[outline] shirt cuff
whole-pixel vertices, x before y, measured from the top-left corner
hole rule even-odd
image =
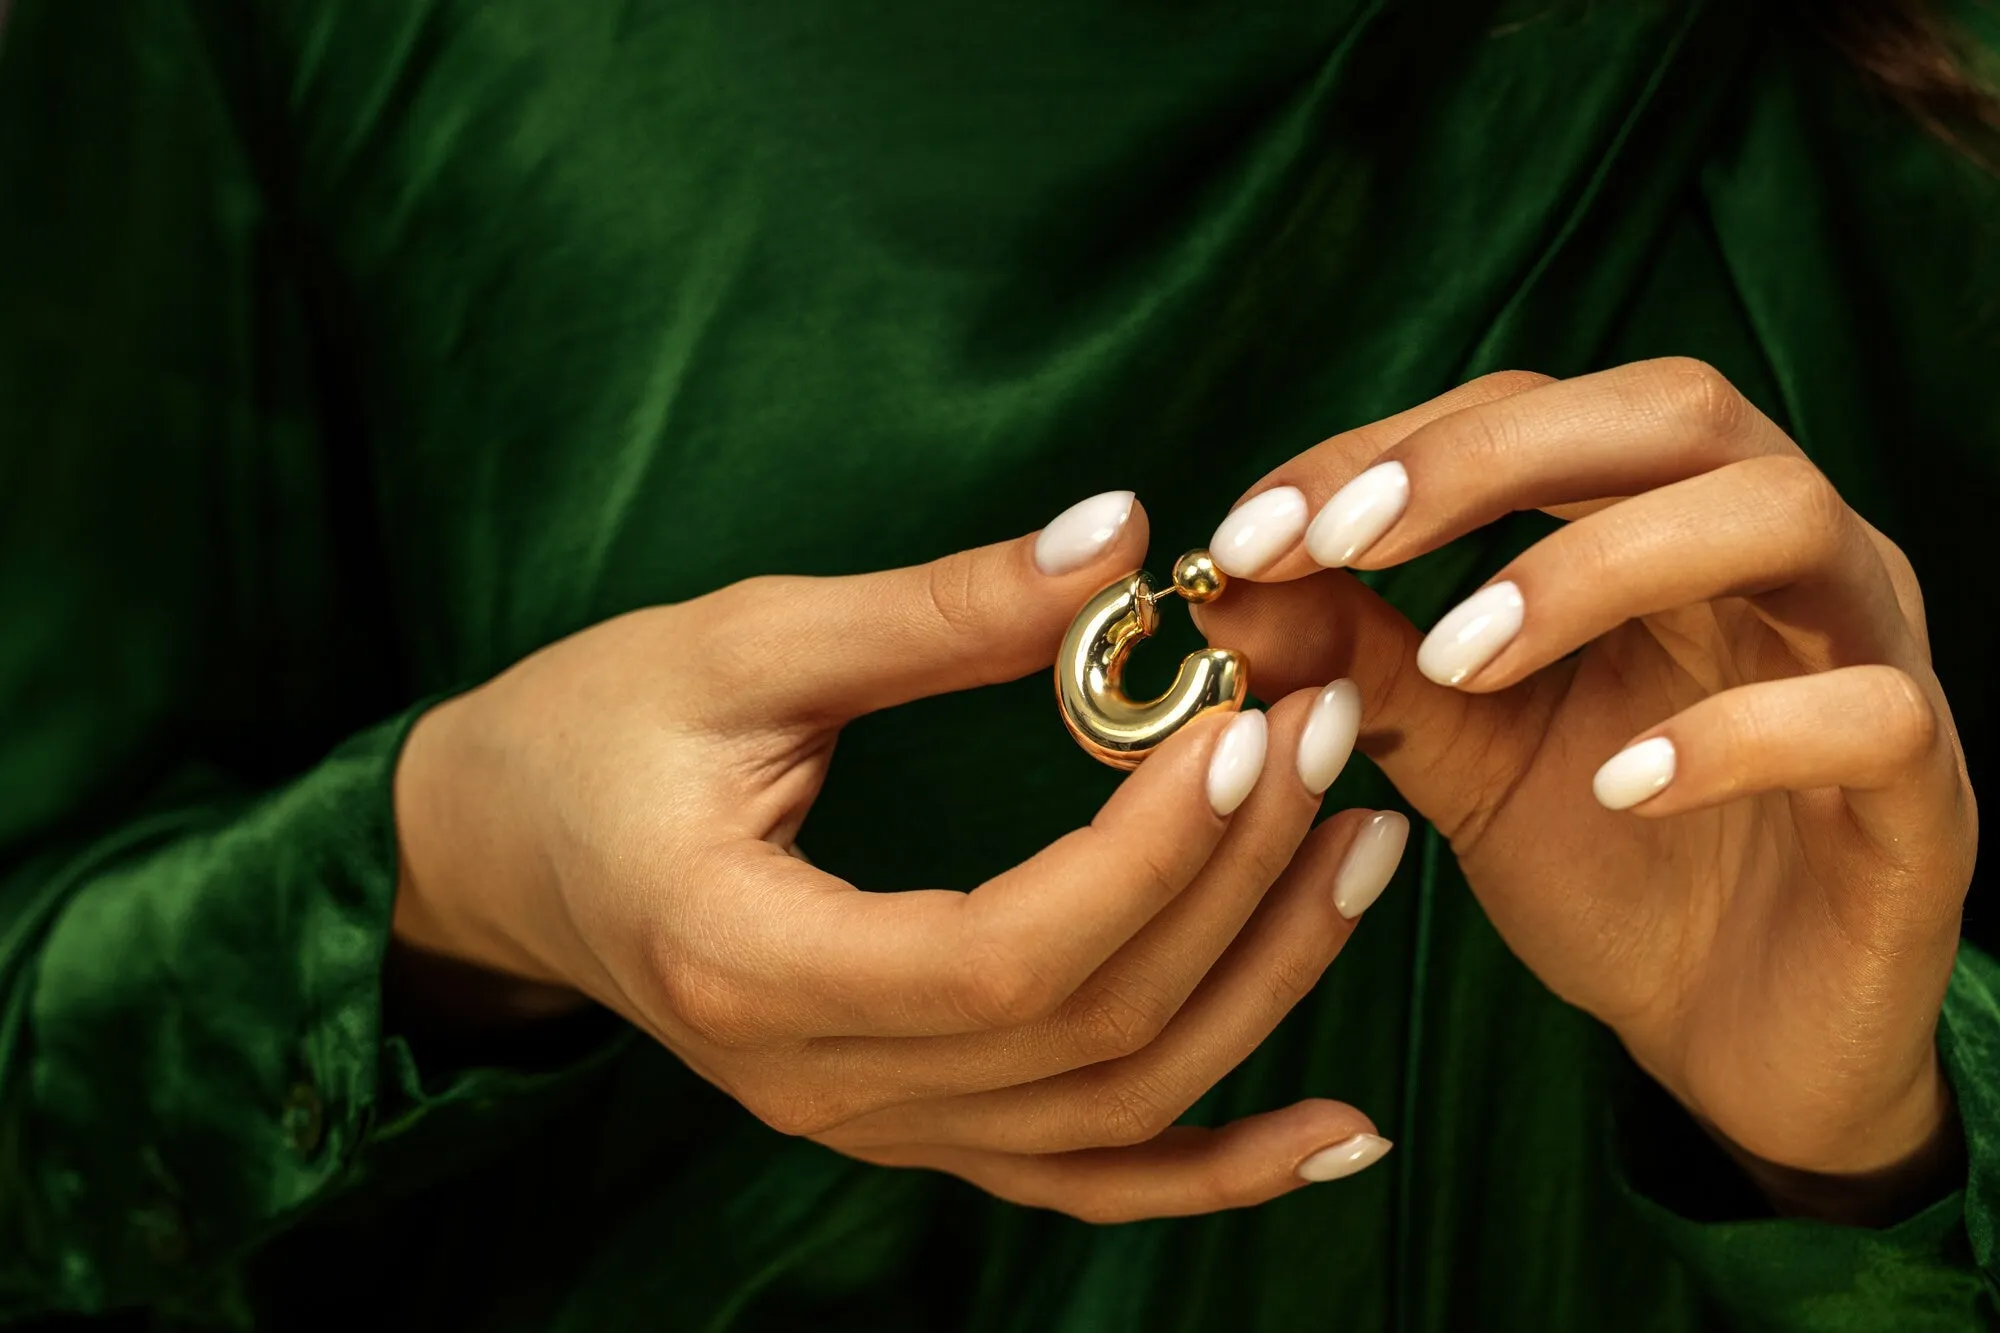
[[[629,1030],[599,1014],[571,1050],[515,1068],[439,1061],[422,1070],[408,1043],[384,1029],[383,980],[398,867],[392,780],[403,740],[429,701],[356,736],[295,781],[255,798],[229,794],[212,782],[188,786],[94,844],[47,856],[0,879],[0,1318],[54,1308],[87,1312],[148,1301],[195,1285],[316,1207],[369,1181],[437,1176],[503,1138],[506,1123],[525,1123],[623,1045]]]
[[[1741,1172],[1669,1098],[1635,1069],[1619,1100],[1611,1146],[1613,1176],[1627,1201],[1656,1231],[1726,1327],[1786,1333],[1827,1330],[1986,1330],[1999,1324],[1994,1277],[1994,1219],[2000,1199],[2000,968],[1972,946],[1963,946],[1946,998],[1937,1036],[1946,1073],[1957,1094],[1970,1168],[1965,1185],[1892,1227],[1871,1229],[1774,1216]]]

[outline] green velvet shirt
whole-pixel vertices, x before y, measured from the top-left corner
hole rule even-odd
[[[122,1318],[139,1327],[1088,1331],[1975,1330],[2000,1318],[2000,966],[1967,944],[1938,1031],[1970,1145],[1963,1187],[1880,1232],[1774,1218],[1596,1023],[1553,998],[1501,945],[1435,834],[1415,839],[1404,869],[1312,997],[1193,1113],[1212,1120],[1325,1094],[1363,1107],[1399,1145],[1381,1167],[1241,1213],[1102,1229],[998,1204],[945,1177],[872,1169],[765,1129],[646,1042],[593,1030],[552,1051],[447,1049],[418,1041],[381,999],[396,862],[389,787],[400,736],[418,711],[576,627],[760,573],[869,571],[1028,531],[1090,491],[1136,485],[1166,554],[1202,541],[1243,486],[1312,442],[1501,367],[1568,375],[1657,353],[1706,357],[1791,430],[1858,508],[1911,552],[1977,784],[1999,761],[1992,515],[2000,511],[2000,182],[1870,97],[1814,40],[1739,0],[1151,0],[786,0],[17,0],[0,51],[0,1316]],[[1041,678],[884,713],[850,728],[802,841],[818,863],[871,889],[973,884],[1085,819],[1115,780],[1067,740]],[[1506,523],[1377,580],[1423,626],[1537,529]],[[1377,772],[1357,761],[1328,806],[1396,802]],[[1975,885],[1968,934],[2000,934]],[[1991,49],[1995,11],[1964,5]]]

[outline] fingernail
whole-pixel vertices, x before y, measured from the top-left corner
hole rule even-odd
[[[1227,816],[1240,806],[1254,788],[1264,764],[1267,746],[1267,725],[1263,712],[1253,709],[1241,712],[1227,727],[1217,745],[1209,766],[1206,783],[1207,796],[1217,816]]]
[[[1363,1133],[1316,1152],[1299,1164],[1296,1174],[1303,1180],[1316,1183],[1343,1178],[1357,1173],[1381,1159],[1393,1146],[1391,1142],[1375,1134]]]
[[[1317,563],[1328,568],[1341,568],[1373,546],[1404,512],[1409,498],[1409,478],[1403,463],[1392,461],[1373,466],[1350,481],[1329,500],[1309,526],[1304,537],[1308,552]]]
[[[1519,631],[1523,622],[1524,601],[1516,584],[1506,580],[1476,592],[1443,617],[1421,643],[1416,661],[1422,674],[1438,684],[1455,686],[1466,680],[1496,656]]]
[[[1306,526],[1307,508],[1303,493],[1295,487],[1283,486],[1258,494],[1233,511],[1216,530],[1209,547],[1214,563],[1231,576],[1250,576],[1261,572],[1298,541]]]
[[[1652,797],[1669,785],[1675,776],[1677,756],[1673,742],[1665,737],[1655,737],[1626,748],[1613,756],[1598,769],[1593,779],[1593,791],[1600,804],[1611,811],[1628,809]]]
[[[1305,788],[1315,795],[1323,793],[1341,773],[1352,752],[1357,736],[1361,713],[1361,701],[1358,687],[1349,679],[1339,679],[1328,685],[1319,695],[1312,706],[1297,752],[1297,772]]]
[[[1102,493],[1079,502],[1061,513],[1042,530],[1034,545],[1034,562],[1041,573],[1050,576],[1066,574],[1089,565],[1114,542],[1129,518],[1134,503],[1134,491],[1120,490]]]
[[[1385,811],[1375,813],[1364,823],[1337,872],[1333,892],[1334,905],[1343,918],[1353,920],[1374,903],[1393,878],[1408,840],[1409,822],[1400,812]]]

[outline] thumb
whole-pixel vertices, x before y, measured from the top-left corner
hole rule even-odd
[[[1130,490],[1093,495],[1064,511],[1040,532],[897,570],[827,579],[770,581],[783,604],[766,618],[773,637],[783,639],[765,659],[777,658],[771,677],[778,699],[765,695],[765,704],[818,718],[844,720],[923,697],[1014,680],[1053,663],[1063,635],[1084,602],[1103,585],[1141,566],[1149,537],[1146,516]]]
[[[1223,598],[1194,608],[1196,623],[1212,645],[1240,650],[1249,659],[1251,690],[1266,700],[1345,677],[1354,680],[1362,703],[1359,745],[1418,812],[1454,841],[1482,824],[1500,794],[1507,792],[1532,753],[1545,709],[1522,706],[1524,692],[1539,688],[1533,680],[1504,691],[1476,695],[1437,685],[1417,670],[1416,653],[1423,636],[1404,616],[1346,570],[1329,570],[1283,583],[1233,582]]]

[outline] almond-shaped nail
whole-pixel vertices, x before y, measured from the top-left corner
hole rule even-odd
[[[1390,1141],[1375,1134],[1363,1133],[1323,1149],[1306,1158],[1296,1169],[1297,1175],[1305,1181],[1319,1183],[1351,1176],[1380,1160],[1393,1146]]]
[[[1338,777],[1348,761],[1356,741],[1361,718],[1361,700],[1358,688],[1353,681],[1343,678],[1328,685],[1314,701],[1297,749],[1297,767],[1300,780],[1308,791],[1315,795],[1323,794]]]
[[[1231,721],[1216,745],[1206,776],[1206,793],[1212,808],[1218,816],[1227,816],[1240,806],[1254,788],[1264,764],[1267,750],[1267,722],[1261,710],[1244,710]]]
[[[1421,673],[1437,684],[1458,686],[1491,661],[1520,632],[1524,617],[1524,603],[1521,592],[1512,581],[1504,581],[1479,590],[1445,615],[1425,638],[1418,651],[1417,664]]]
[[[1098,494],[1071,506],[1048,524],[1037,537],[1034,548],[1034,561],[1040,573],[1050,576],[1066,574],[1088,566],[1115,542],[1131,514],[1135,497],[1134,491],[1120,490]]]
[[[1373,466],[1352,479],[1325,504],[1305,532],[1306,548],[1316,563],[1329,568],[1343,567],[1372,547],[1401,516],[1408,505],[1410,488],[1407,470],[1401,462],[1391,461]]]
[[[1398,811],[1375,812],[1362,825],[1337,872],[1333,890],[1334,905],[1342,917],[1353,920],[1377,900],[1393,878],[1406,846],[1410,828],[1408,819]]]
[[[1600,767],[1593,779],[1593,792],[1600,804],[1610,810],[1624,810],[1640,804],[1666,788],[1675,776],[1677,755],[1673,742],[1668,737],[1655,737],[1626,748],[1613,756]]]
[[[1210,541],[1209,549],[1215,565],[1231,576],[1253,576],[1265,570],[1298,541],[1306,528],[1308,512],[1304,495],[1297,487],[1284,486],[1260,493],[1244,503],[1225,518]]]

